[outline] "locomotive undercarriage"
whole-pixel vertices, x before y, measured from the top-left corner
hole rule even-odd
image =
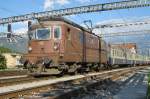
[[[97,62],[98,63],[94,62],[68,62],[62,61],[58,59],[57,60],[57,55],[56,58],[52,58],[45,56],[40,57],[36,56],[38,58],[33,58],[30,56],[26,56],[24,60],[26,60],[26,62],[24,62],[24,67],[28,69],[29,71],[29,75],[57,75],[69,74],[86,73],[92,71],[99,71],[104,69],[108,69],[110,66],[107,64],[103,63],[103,65],[101,62],[101,64]],[[28,62],[27,59],[30,59]],[[34,60],[34,64],[33,62]]]
[[[87,63],[77,62],[79,63],[75,62],[65,62],[57,64],[55,64],[50,60],[46,62],[42,61],[39,61],[34,64],[33,64],[29,62],[27,63],[25,67],[29,70],[29,74],[32,75],[37,76],[41,75],[39,76],[44,75],[56,75],[71,74],[84,73],[92,71],[99,71],[103,69],[108,69],[108,66],[107,68],[105,63],[105,65],[103,64],[104,65],[97,63]]]

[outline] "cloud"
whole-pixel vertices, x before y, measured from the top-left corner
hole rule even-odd
[[[142,17],[135,17],[123,19],[122,18],[114,19],[107,20],[98,22],[95,24],[107,24],[120,23],[132,22],[145,21],[150,21],[150,17],[148,16],[144,16]]]
[[[45,0],[44,5],[44,10],[53,10],[57,4],[62,6],[63,5],[71,3],[68,1],[70,0]]]
[[[69,4],[69,1],[67,0],[55,0],[56,2],[57,3],[61,5]]]
[[[76,0],[77,2],[84,3],[88,3],[93,2],[98,0]]]
[[[28,36],[27,33],[28,29],[25,27],[20,27],[22,28],[15,29],[13,32],[13,34],[23,37],[27,37]]]
[[[104,32],[106,33],[104,34],[109,33],[114,33],[123,32],[134,31],[149,30],[149,28],[148,28],[150,25],[149,24],[145,25],[147,24],[143,25],[131,26],[130,25],[128,26],[120,27],[108,28],[100,29],[96,30],[96,31],[100,30]],[[124,24],[128,23],[126,24],[131,23],[138,21],[136,22],[140,21],[144,21],[148,20],[146,21],[150,20],[150,17],[141,17],[139,21],[139,18],[135,17],[136,18],[124,19],[126,20],[120,19],[114,19],[103,21],[97,22],[96,25],[100,24],[99,25],[111,24],[122,23],[126,23]]]
[[[13,31],[18,34],[23,34],[27,33],[28,29],[26,28],[20,28]]]
[[[28,22],[29,21],[21,21],[23,22],[18,22],[11,24],[14,25],[23,26],[27,26]]]
[[[63,17],[70,20],[74,20],[75,19],[77,15],[66,15],[68,16],[65,16]]]
[[[27,27],[28,21],[23,21],[25,22],[18,22],[11,24],[12,26],[12,32],[18,35],[20,34],[24,34],[27,33],[28,28]],[[7,25],[2,25],[4,26],[0,26],[0,32],[7,32],[5,33],[9,32],[7,30]]]
[[[18,35],[21,34],[26,34],[28,30],[27,26],[28,22],[29,21],[23,21],[25,22],[14,23],[13,26],[13,30],[12,31]]]
[[[44,10],[52,10],[54,7],[54,0],[45,0],[44,5]]]
[[[45,0],[44,3],[43,9],[46,11],[47,10],[52,10],[56,7],[54,6],[58,7],[58,5],[62,6],[70,3],[72,1],[70,0]],[[98,0],[75,0],[75,1],[83,4],[84,3],[88,3],[93,2]]]
[[[149,30],[150,24],[145,24],[145,25],[129,26],[122,27],[110,28],[95,29],[94,32],[94,33],[99,34],[104,34],[119,33],[125,33],[125,34],[126,36],[119,36],[105,37],[107,38],[103,37],[103,39],[109,43],[120,43],[123,42],[121,43],[125,42],[123,43],[131,42],[136,43],[139,48],[147,48],[143,46],[145,46],[144,42],[148,42],[149,40],[150,35],[148,34],[143,34],[145,33],[149,33],[145,31],[148,30]],[[96,23],[102,25],[107,24],[123,23],[132,23],[136,21],[136,22],[139,21],[145,21],[150,22],[150,17],[145,17],[147,16],[139,18],[137,17],[125,19],[126,22],[125,22],[121,19],[114,19],[103,21],[98,22]],[[131,35],[126,34],[127,33],[142,33],[138,35],[135,35],[137,34]],[[138,32],[133,32],[135,31],[140,31]],[[130,31],[132,32],[129,32]]]
[[[112,19],[108,20],[102,21],[95,23],[100,25],[103,24],[110,24],[119,23],[123,23],[125,22],[121,19]]]

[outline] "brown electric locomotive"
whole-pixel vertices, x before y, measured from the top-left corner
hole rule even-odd
[[[54,18],[50,17],[52,18],[45,18],[39,19],[37,23],[31,25],[30,23],[29,28],[29,32],[28,30],[29,37],[28,52],[24,57],[26,61],[25,66],[29,69],[31,73],[38,74],[55,74],[83,72],[83,71],[98,70],[100,69],[100,66],[107,66],[108,59],[107,46],[106,44],[101,38],[90,31],[73,22],[61,17]]]

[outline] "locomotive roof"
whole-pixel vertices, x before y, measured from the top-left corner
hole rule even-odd
[[[41,18],[37,20],[42,21],[61,21],[71,25],[80,29],[83,31],[85,31],[98,37],[100,37],[94,33],[92,33],[87,29],[74,22],[67,19],[63,17],[48,17],[46,18]]]

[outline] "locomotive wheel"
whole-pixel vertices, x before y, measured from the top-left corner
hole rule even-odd
[[[100,66],[98,66],[95,71],[98,72],[101,70]]]
[[[28,71],[28,73],[33,73],[34,71],[34,66],[30,63],[28,63],[26,67],[27,67]]]
[[[43,64],[41,63],[39,63],[35,66],[37,66],[37,71],[38,73],[45,72],[45,68]]]
[[[78,68],[80,68],[80,65],[74,64],[72,65],[70,65],[69,68],[68,72],[71,74],[77,74],[78,72]]]
[[[60,71],[59,69],[60,73],[59,72],[58,77],[62,77],[65,73],[65,70]]]
[[[71,72],[68,74],[73,75],[77,75],[78,74],[78,70],[73,71],[75,72]]]
[[[99,64],[93,64],[92,67],[93,67],[92,70],[93,71],[99,72],[100,68]]]

